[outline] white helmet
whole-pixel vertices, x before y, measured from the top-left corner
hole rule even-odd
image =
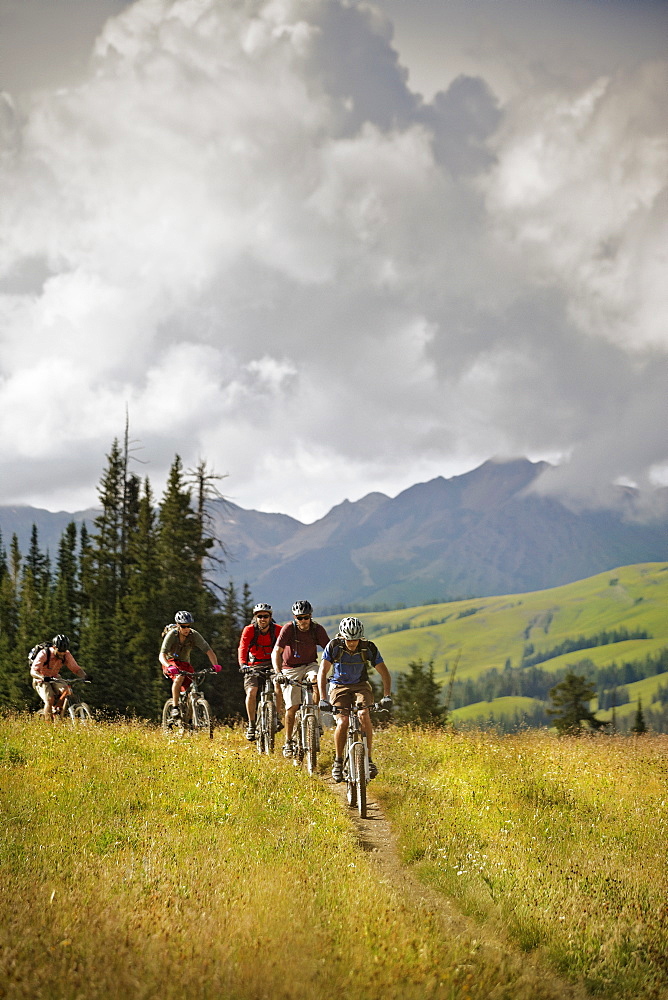
[[[352,640],[361,639],[364,635],[364,628],[363,624],[358,618],[352,617],[347,617],[340,622],[339,629],[339,635],[345,639]]]
[[[253,608],[253,615],[255,615],[259,612],[267,612],[271,614],[272,608],[270,604],[264,603],[257,603]]]

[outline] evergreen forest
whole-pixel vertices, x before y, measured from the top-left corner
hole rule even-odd
[[[127,430],[123,444],[114,440],[98,488],[100,511],[91,530],[71,522],[63,532],[55,559],[41,550],[37,529],[34,525],[28,551],[22,554],[15,534],[7,546],[0,536],[0,708],[21,710],[41,705],[30,681],[27,654],[35,644],[63,632],[69,637],[73,655],[94,681],[86,689],[86,701],[108,717],[119,715],[157,719],[170,690],[157,661],[163,628],[174,620],[175,611],[183,609],[193,612],[197,628],[213,648],[223,671],[205,680],[206,695],[218,720],[232,721],[243,709],[243,691],[236,654],[240,630],[252,617],[252,599],[247,585],[240,594],[232,582],[222,588],[213,583],[211,569],[225,558],[224,548],[213,534],[207,506],[218,493],[215,476],[203,461],[193,470],[185,471],[179,456],[175,456],[162,497],[157,503],[149,480],[130,472]],[[207,659],[195,649],[193,666],[208,666]]]

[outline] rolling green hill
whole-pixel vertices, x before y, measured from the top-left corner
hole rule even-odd
[[[536,592],[475,599],[360,615],[365,624],[366,634],[378,644],[392,673],[404,672],[411,660],[433,661],[435,679],[447,685],[455,664],[457,682],[478,678],[493,667],[502,672],[509,662],[514,669],[520,667],[527,653],[540,658],[539,669],[554,673],[587,658],[598,668],[646,659],[668,647],[668,563],[646,563],[622,567],[567,585]],[[530,698],[500,698],[491,703],[479,703],[457,710],[468,715],[488,715],[492,703],[496,714],[512,713]],[[661,680],[666,683],[666,675],[639,681],[638,693],[647,705]],[[596,640],[601,644],[563,653],[563,642],[583,640]],[[610,641],[625,631],[632,636],[644,632],[648,638],[629,638],[623,641]],[[333,634],[338,619],[322,619]],[[629,693],[635,700],[635,684],[630,684]]]

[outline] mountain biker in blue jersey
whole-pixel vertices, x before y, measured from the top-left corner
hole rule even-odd
[[[378,769],[372,759],[373,731],[369,709],[374,702],[373,690],[368,679],[368,671],[371,667],[377,670],[383,683],[384,695],[380,702],[382,708],[390,709],[392,705],[391,692],[391,676],[375,643],[365,639],[363,623],[356,617],[346,617],[340,623],[337,636],[325,647],[318,676],[318,683],[321,699],[319,706],[321,711],[332,711],[332,707],[339,710],[336,715],[335,744],[335,758],[331,774],[335,782],[343,781],[343,758],[348,730],[350,711],[356,706],[365,706],[359,714],[360,723],[366,735],[369,757],[369,778],[377,777]],[[327,678],[333,666],[329,696],[327,690]]]

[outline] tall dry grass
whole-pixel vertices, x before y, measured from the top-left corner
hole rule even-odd
[[[50,727],[30,717],[0,718],[0,927],[0,997],[87,1000],[245,1000],[309,998],[367,1000],[548,997],[555,993],[527,979],[518,963],[483,952],[471,938],[447,939],[437,913],[384,879],[357,842],[351,822],[328,787],[280,758],[260,758],[235,731],[217,729],[214,740],[166,740],[159,731],[136,724],[99,725],[77,732],[64,724]]]
[[[582,981],[594,996],[641,1000],[668,996],[668,736],[560,739],[538,730],[504,737],[485,732],[454,734],[432,731],[391,730],[378,734],[376,758],[383,767],[375,789],[396,828],[404,858],[421,878],[456,900],[469,914],[504,929],[525,950],[539,948],[562,973]]]

